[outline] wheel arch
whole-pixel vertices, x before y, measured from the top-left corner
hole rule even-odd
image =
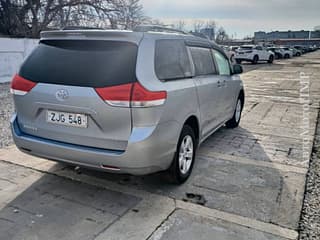
[[[198,118],[194,115],[192,115],[188,117],[185,121],[183,125],[183,126],[186,125],[190,126],[193,130],[196,138],[197,144],[199,143],[200,135],[200,126]]]

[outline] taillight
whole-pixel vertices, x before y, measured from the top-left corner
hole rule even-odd
[[[96,91],[101,98],[107,103],[112,106],[123,107],[149,107],[162,105],[165,102],[167,95],[166,91],[150,91],[144,88],[140,83],[136,82],[137,83],[133,83],[116,86],[100,88],[95,88]]]
[[[19,95],[24,95],[28,93],[32,88],[36,86],[36,83],[33,82],[22,77],[17,74],[13,77],[13,79],[11,83],[11,88],[10,90],[12,94]]]
[[[101,98],[107,103],[112,106],[125,107],[130,107],[130,101],[132,88],[133,84],[129,83],[131,84],[126,84],[122,85],[109,87],[99,88],[95,88],[96,91]]]
[[[144,88],[140,83],[136,82],[137,83],[134,83],[131,100],[131,106],[134,107],[147,107],[158,106],[163,105],[167,97],[167,95],[166,91],[150,91]]]

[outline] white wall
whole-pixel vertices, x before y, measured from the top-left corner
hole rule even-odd
[[[11,81],[12,77],[18,70],[20,66],[23,61],[34,48],[38,43],[39,40],[35,39],[24,39],[4,38],[0,38],[0,82],[7,82]]]

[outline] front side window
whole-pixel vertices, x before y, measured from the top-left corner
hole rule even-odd
[[[155,57],[155,70],[157,77],[161,80],[171,80],[191,77],[192,75],[190,60],[187,51],[187,49],[183,40],[170,40],[165,39],[165,40],[156,40]]]
[[[212,56],[211,51],[209,48],[195,47],[190,47],[190,50],[195,67],[195,74],[198,76],[202,75],[206,75],[215,74],[216,72]]]
[[[217,64],[220,76],[221,75],[230,75],[230,68],[228,59],[227,59],[219,52],[215,50],[213,50],[213,54]]]

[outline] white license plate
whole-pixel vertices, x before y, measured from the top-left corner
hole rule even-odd
[[[83,114],[73,113],[61,112],[48,110],[47,113],[47,122],[55,124],[58,124],[68,126],[84,128],[87,128],[87,115]]]

